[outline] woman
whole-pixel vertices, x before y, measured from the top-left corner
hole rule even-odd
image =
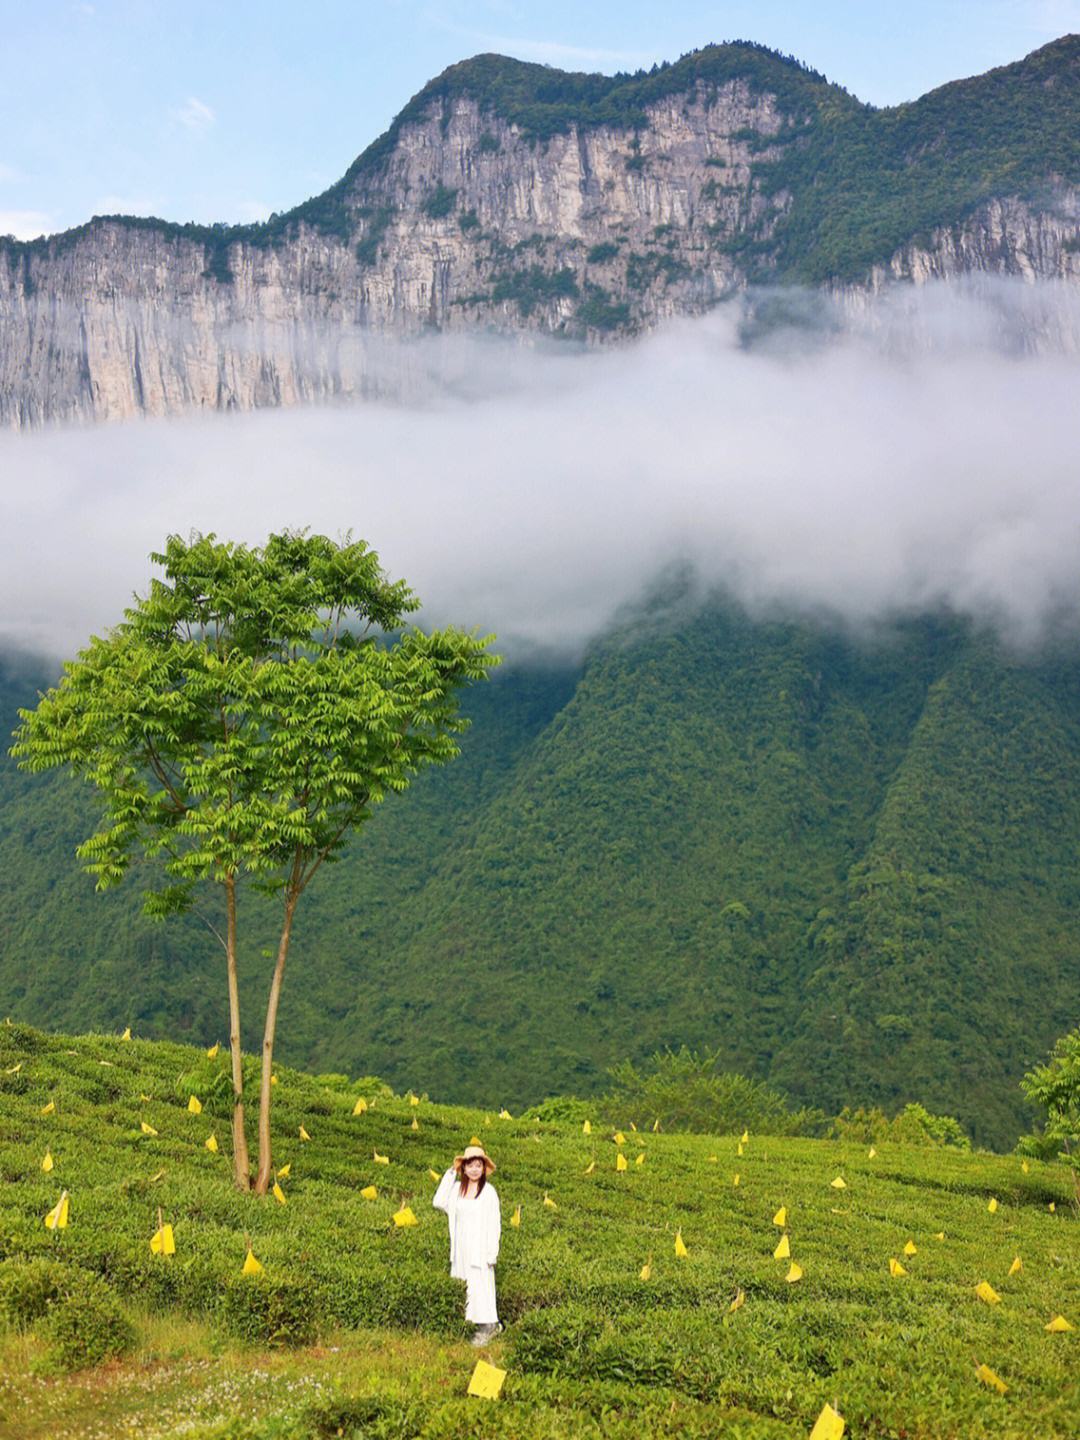
[[[433,1198],[433,1205],[447,1214],[449,1222],[451,1276],[467,1282],[466,1321],[477,1326],[471,1342],[477,1346],[484,1345],[503,1328],[497,1316],[494,1268],[498,1257],[501,1231],[501,1213],[497,1193],[487,1180],[496,1167],[481,1145],[473,1142],[457,1157],[442,1178]]]

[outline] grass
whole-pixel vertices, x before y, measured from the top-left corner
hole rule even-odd
[[[723,1137],[652,1134],[650,1116],[626,1116],[622,1147],[609,1132],[449,1107],[392,1096],[377,1084],[280,1070],[275,1093],[276,1159],[287,1204],[236,1195],[229,1181],[226,1057],[167,1043],[45,1035],[21,1026],[0,1027],[0,1281],[41,1255],[102,1275],[126,1305],[139,1339],[133,1352],[98,1369],[55,1378],[40,1374],[46,1344],[35,1330],[0,1335],[0,1440],[54,1435],[296,1440],[306,1436],[483,1437],[736,1435],[748,1440],[807,1434],[824,1401],[837,1402],[853,1436],[1071,1436],[1080,1399],[1078,1213],[1065,1168],[1009,1156],[880,1145],[873,1159],[864,1145],[752,1135]],[[508,1332],[487,1354],[509,1372],[498,1403],[471,1400],[464,1392],[476,1356],[465,1342],[461,1288],[446,1277],[446,1222],[430,1208],[431,1178],[475,1131],[495,1155],[505,1224],[498,1290]],[[288,1331],[256,1340],[268,1300],[298,1300],[318,1340],[293,1348]],[[176,1257],[154,1257],[148,1248],[159,1206],[176,1231]],[[788,1284],[773,1214],[782,1204],[800,1281]],[[41,1222],[64,1188],[72,1197],[69,1228],[51,1235]],[[247,1235],[266,1272],[257,1282],[239,1276]],[[1002,1396],[975,1378],[978,1364],[989,1365],[1010,1387]],[[402,1201],[412,1205],[420,1225],[399,1230],[391,1217]],[[1043,1326],[1062,1312],[1078,1330],[1048,1335]],[[974,1294],[983,1279],[1003,1297],[991,1307]],[[360,1117],[351,1113],[358,1093],[375,1103]],[[901,1259],[908,1274],[890,1277],[889,1257]],[[200,1115],[186,1110],[190,1093],[203,1101]],[[46,1148],[56,1163],[50,1174],[39,1168]],[[375,1202],[358,1196],[368,1183],[379,1187]],[[221,1144],[216,1155],[203,1146],[212,1130]],[[675,1258],[676,1230],[689,1255]],[[521,1204],[521,1228],[505,1223]]]

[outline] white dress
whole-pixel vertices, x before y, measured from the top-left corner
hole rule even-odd
[[[450,1273],[452,1277],[466,1280],[467,1286],[466,1321],[478,1325],[498,1324],[494,1268],[498,1257],[501,1231],[501,1214],[498,1195],[489,1181],[476,1198],[464,1199],[456,1172],[452,1167],[444,1174],[433,1198],[433,1205],[448,1215],[450,1240]]]

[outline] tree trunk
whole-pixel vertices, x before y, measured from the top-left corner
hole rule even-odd
[[[293,916],[298,896],[290,895],[285,904],[285,913],[267,1007],[262,1056],[259,1120],[259,1162],[255,1193],[262,1195],[266,1193],[270,1185],[272,1172],[271,1133],[270,1127],[272,1059],[278,1005],[283,974],[288,952]]]
[[[228,981],[230,1028],[230,1041],[234,1103],[232,1123],[232,1143],[234,1182],[241,1191],[250,1190],[250,1167],[245,1125],[238,983],[236,957],[236,936],[237,930],[235,876],[229,875],[225,882],[227,916],[226,953]]]

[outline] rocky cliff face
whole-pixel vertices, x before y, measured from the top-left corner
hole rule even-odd
[[[805,119],[776,99],[738,78],[720,86],[699,84],[655,101],[634,126],[572,125],[540,142],[467,95],[436,101],[399,129],[378,165],[359,165],[341,186],[336,233],[301,218],[276,235],[212,233],[106,218],[44,243],[0,248],[0,422],[7,426],[263,406],[413,390],[424,363],[414,348],[388,342],[427,334],[493,328],[525,336],[547,334],[589,343],[651,327],[671,316],[701,312],[754,278],[793,202],[790,189],[770,182],[771,167],[799,144]],[[1005,196],[905,247],[841,293],[851,306],[888,284],[973,273],[1080,279],[1080,191],[1058,184],[1040,205]]]

